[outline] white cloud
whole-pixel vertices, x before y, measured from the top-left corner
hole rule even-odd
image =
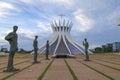
[[[91,45],[89,49],[93,49],[97,47],[102,47],[99,45]]]
[[[108,20],[110,24],[114,25],[118,25],[120,22],[120,7],[119,7],[116,9],[111,13],[107,16],[107,20]]]
[[[7,14],[7,13],[1,10],[0,11],[0,16],[4,17],[2,16],[6,14]]]
[[[82,32],[85,32],[91,29],[93,26],[94,21],[86,16],[84,13],[84,11],[80,9],[79,9],[72,14],[75,16],[75,20],[81,25],[79,30]]]
[[[37,22],[37,27],[41,28],[40,29],[40,33],[48,33],[48,34],[52,32],[51,28],[49,23],[39,22]]]
[[[0,45],[3,45],[7,43],[8,42],[4,39],[5,37],[10,31],[8,28],[0,28],[1,32],[0,30]]]
[[[25,3],[33,3],[35,1],[33,0],[18,0]]]
[[[4,2],[0,1],[0,9],[4,9],[2,8],[9,9],[14,9],[14,6],[9,3]]]
[[[41,0],[42,2],[47,3],[54,3],[59,5],[60,4],[63,6],[68,7],[68,8],[73,6],[75,2],[74,0]]]
[[[20,27],[18,31],[18,35],[19,34],[21,38],[24,37],[31,39],[34,39],[35,34],[36,35],[40,36],[41,39],[48,35],[52,33],[51,26],[50,28],[49,24],[42,22],[37,22],[37,27],[34,29],[22,28]]]
[[[7,10],[10,9],[14,9],[14,8],[11,4],[4,2],[0,1],[0,17],[4,16],[4,15],[8,14]]]
[[[15,6],[11,4],[6,2],[0,1],[0,17],[6,17],[6,15],[10,15],[9,9],[10,10],[20,11],[16,8],[15,7]],[[13,14],[13,13],[12,12],[12,14]]]
[[[17,32],[20,36],[19,35],[20,38],[25,37],[30,38],[28,39],[33,39],[34,37],[37,33],[37,32],[27,29],[23,28],[19,28]],[[0,33],[1,34],[0,37],[0,45],[2,43],[6,43],[7,42],[4,38],[8,33],[12,32],[12,29],[6,28],[0,28],[1,32]]]
[[[34,37],[37,33],[35,31],[23,28],[21,28],[18,30],[18,34],[20,34],[22,38],[23,36],[26,37],[30,39],[33,39]]]

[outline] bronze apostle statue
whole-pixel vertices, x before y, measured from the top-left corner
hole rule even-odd
[[[89,56],[88,52],[89,44],[86,38],[85,38],[83,42],[83,46],[85,47],[85,53],[86,57],[85,61],[89,61]]]
[[[47,40],[46,45],[46,60],[49,60],[48,56],[49,54],[49,40]]]
[[[35,36],[35,38],[33,42],[34,52],[34,62],[32,63],[38,63],[37,58],[38,52],[37,54],[38,48],[38,40],[37,42],[38,36]]]
[[[13,64],[15,52],[18,50],[18,46],[17,39],[18,41],[18,36],[16,32],[18,28],[18,26],[13,26],[13,32],[11,32],[5,37],[5,41],[6,39],[8,41],[10,45],[10,49],[9,53],[8,62],[7,69],[2,72],[5,72],[18,71],[19,69],[14,68]]]

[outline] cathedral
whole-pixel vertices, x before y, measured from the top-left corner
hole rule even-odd
[[[61,18],[62,19],[56,20],[55,19],[52,23],[51,21],[51,27],[53,31],[53,36],[49,41],[49,53],[52,54],[54,55],[52,56],[72,56],[74,54],[85,54],[85,51],[83,47],[78,44],[78,43],[74,41],[70,34],[71,28],[72,30],[73,23],[69,20]],[[39,48],[38,53],[41,54],[45,54],[46,50],[46,44],[45,44]],[[88,51],[89,54],[92,52]]]

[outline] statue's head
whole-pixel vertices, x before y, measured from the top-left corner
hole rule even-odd
[[[38,37],[36,34],[35,38],[37,39]]]
[[[47,43],[49,43],[49,40],[47,40]]]
[[[87,41],[87,38],[83,39],[86,41]]]
[[[19,27],[15,25],[14,27],[13,25],[13,31],[16,32],[18,28]]]

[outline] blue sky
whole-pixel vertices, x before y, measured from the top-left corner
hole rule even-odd
[[[66,16],[63,18],[67,18],[69,19],[73,22],[73,26],[71,31],[71,35],[78,43],[82,45],[82,42],[84,38],[88,38],[88,40],[90,44],[90,48],[91,48],[102,45],[103,44],[109,43],[116,42],[120,41],[120,27],[117,26],[118,23],[120,23],[120,0],[0,0],[0,46],[6,47],[10,47],[7,45],[9,45],[7,41],[4,40],[4,38],[8,33],[12,31],[12,27],[17,24],[19,28],[17,33],[18,33],[19,38],[18,39],[18,44],[19,48],[23,48],[24,49],[29,50],[33,49],[32,45],[33,41],[35,35],[39,35],[39,40],[38,38],[39,43],[39,47],[40,46],[52,37],[52,30],[50,26],[50,24],[54,19],[58,19],[61,18],[57,15],[63,14]]]

